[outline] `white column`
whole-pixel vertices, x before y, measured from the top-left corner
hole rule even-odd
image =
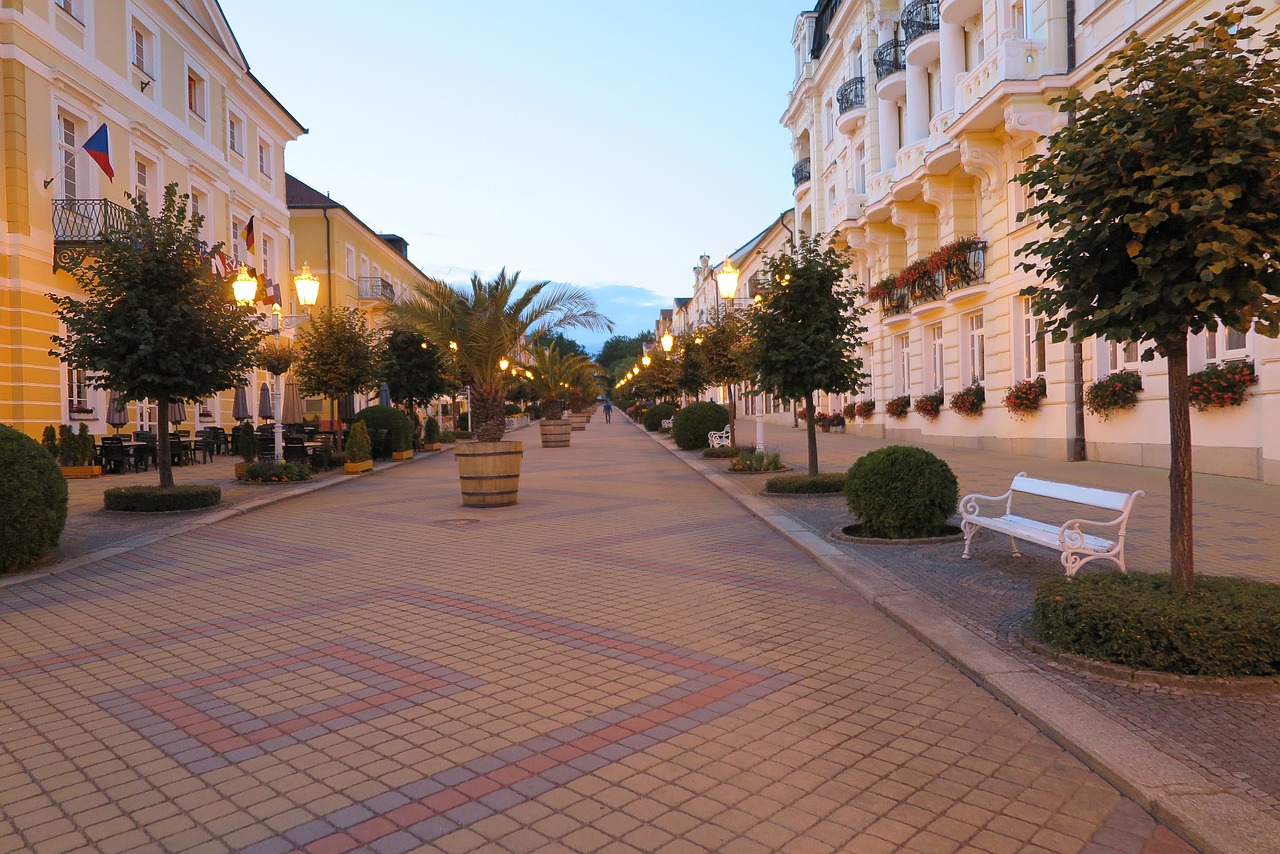
[[[906,69],[906,120],[904,144],[908,145],[922,140],[928,137],[929,109],[928,74],[927,69],[922,66],[909,64]]]
[[[884,99],[879,99],[879,108],[880,172],[892,171],[895,167],[897,152],[899,148],[898,120],[896,112],[896,104],[892,101]]]
[[[279,464],[283,462],[283,437],[282,412],[282,375],[274,373],[273,408],[275,418],[274,431],[274,448],[276,463]]]
[[[943,112],[954,109],[955,101],[956,80],[964,69],[964,29],[962,25],[943,22],[940,27],[940,107]]]

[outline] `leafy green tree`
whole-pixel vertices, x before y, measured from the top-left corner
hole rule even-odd
[[[644,367],[632,383],[633,393],[642,398],[652,398],[656,400],[673,401],[680,389],[677,381],[679,374],[679,363],[659,348],[650,352],[650,364]]]
[[[434,341],[456,342],[455,357],[462,376],[471,384],[472,426],[476,440],[487,442],[500,441],[505,431],[505,398],[512,377],[500,367],[501,360],[514,360],[524,341],[535,340],[565,328],[612,329],[612,322],[599,312],[590,294],[583,289],[543,282],[519,290],[519,272],[508,277],[504,268],[496,278],[487,282],[474,273],[468,286],[454,287],[432,278],[415,285],[408,297],[390,308],[389,313],[398,324],[416,330]]]
[[[633,336],[626,336],[616,335],[606,340],[596,358],[596,362],[607,367],[627,359],[634,360],[639,358],[643,353],[644,345],[653,343],[655,339],[652,331],[643,331]],[[626,372],[624,367],[622,374]]]
[[[705,359],[700,346],[702,342],[701,335],[693,332],[685,332],[676,337],[674,351],[678,353],[678,369],[676,383],[678,391],[697,399],[711,383]]]
[[[1142,359],[1167,359],[1171,450],[1171,577],[1176,590],[1190,589],[1194,576],[1187,334],[1224,327],[1242,332],[1252,329],[1274,338],[1280,329],[1280,121],[1280,30],[1262,34],[1246,21],[1263,10],[1237,3],[1179,32],[1150,43],[1135,33],[1097,74],[1093,94],[1072,93],[1056,102],[1075,119],[1050,137],[1047,152],[1028,159],[1026,171],[1015,179],[1029,189],[1033,202],[1024,215],[1044,223],[1049,235],[1021,251],[1033,258],[1019,266],[1042,275],[1046,283],[1024,290],[1055,340],[1104,336],[1114,341],[1146,343]]]
[[[710,323],[698,328],[697,333],[702,339],[702,343],[696,347],[707,377],[711,384],[724,385],[728,391],[728,409],[731,444],[736,445],[736,404],[734,400],[734,385],[750,380],[754,375],[748,362],[750,350],[749,340],[751,333],[746,313],[742,311],[735,312],[719,311]]]
[[[407,406],[412,412],[418,404],[424,404],[450,391],[452,382],[446,367],[446,360],[441,349],[418,333],[410,330],[395,330],[385,337],[379,356],[379,380],[387,382],[392,401]]]
[[[298,329],[297,340],[301,351],[293,367],[302,394],[327,398],[331,401],[331,416],[336,422],[336,401],[343,396],[370,390],[378,380],[378,333],[368,327],[363,313],[356,309],[345,307],[326,307],[313,313],[309,322]]]
[[[819,391],[856,393],[867,379],[859,354],[865,329],[860,322],[866,310],[857,304],[857,284],[845,285],[845,275],[850,262],[846,254],[832,247],[823,247],[819,239],[800,233],[798,242],[789,242],[787,249],[765,258],[764,267],[769,279],[759,291],[759,302],[749,316],[749,363],[754,367],[761,390],[785,398],[804,400],[807,411],[814,412],[814,394]],[[818,475],[817,441],[814,418],[807,419],[808,467],[810,476]]]
[[[167,415],[171,401],[194,402],[233,387],[253,365],[256,348],[263,337],[251,310],[237,305],[228,280],[213,277],[208,255],[221,250],[221,243],[209,249],[199,236],[203,218],[189,213],[187,195],[179,195],[176,183],[165,187],[162,208],[153,218],[144,199],[131,197],[133,212],[119,229],[107,230],[96,245],[96,258],[72,271],[85,297],[48,295],[68,333],[52,336],[53,354],[72,367],[90,372],[91,385],[120,392],[128,399],[156,401],[159,421],[157,469],[161,488],[173,486]]]
[[[531,342],[531,346],[544,348],[553,345],[557,348],[558,352],[565,356],[580,355],[589,359],[588,351],[576,341],[567,337],[562,333],[558,332],[549,336],[544,336]]]

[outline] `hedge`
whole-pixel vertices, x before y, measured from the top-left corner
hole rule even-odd
[[[34,564],[57,546],[66,521],[68,505],[67,483],[60,471],[56,460],[34,439],[6,425],[0,425],[0,510],[0,572],[13,572]]]
[[[132,512],[161,512],[200,509],[218,505],[221,500],[221,491],[218,486],[210,484],[188,484],[165,488],[154,486],[134,486],[109,488],[104,491],[104,509]]]
[[[773,477],[766,481],[765,492],[777,494],[838,494],[843,490],[846,477],[845,473],[838,472],[834,473],[819,473],[816,477],[805,474],[783,475]]]

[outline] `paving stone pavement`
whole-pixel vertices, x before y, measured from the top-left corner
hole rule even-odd
[[[1143,852],[1186,852],[1185,842],[780,536],[621,419],[606,427],[597,420],[566,449],[541,449],[527,431],[519,505],[480,511],[461,507],[452,460],[438,456],[314,492],[0,591],[0,851],[562,851]]]

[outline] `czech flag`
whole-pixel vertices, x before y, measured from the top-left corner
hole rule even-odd
[[[98,130],[91,135],[82,147],[100,167],[111,181],[114,177],[114,170],[110,161],[109,143],[107,126],[104,122]]]
[[[248,251],[253,252],[255,247],[254,216],[251,216],[245,225],[241,233],[241,236]]]

